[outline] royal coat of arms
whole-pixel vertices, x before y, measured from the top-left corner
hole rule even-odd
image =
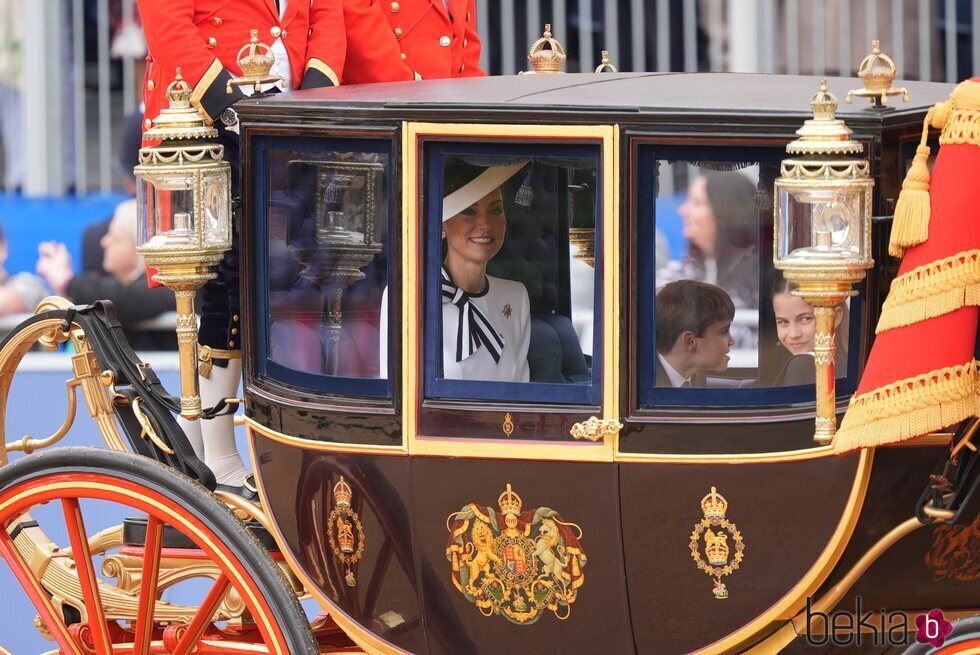
[[[712,592],[716,599],[728,599],[727,586],[722,582],[722,578],[737,570],[744,558],[745,545],[741,534],[734,524],[727,519],[728,502],[721,494],[717,493],[716,487],[711,487],[710,493],[703,497],[701,504],[703,519],[695,525],[690,537],[689,549],[697,567],[713,578],[714,585]],[[734,547],[734,555],[728,542],[731,537]]]
[[[330,545],[335,557],[345,568],[345,583],[353,588],[357,583],[353,568],[363,555],[365,542],[364,531],[358,514],[352,509],[351,504],[353,492],[342,476],[333,489],[335,504],[328,517],[328,537]]]
[[[547,609],[563,620],[569,618],[570,610],[585,579],[583,569],[587,560],[580,541],[583,532],[577,524],[565,522],[555,510],[545,507],[523,512],[521,499],[508,483],[506,489],[498,498],[499,510],[471,503],[449,516],[446,523],[451,536],[445,553],[452,566],[452,579],[456,588],[486,616],[502,615],[515,624],[528,625],[537,621]]]

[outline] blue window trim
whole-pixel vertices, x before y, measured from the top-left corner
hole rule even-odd
[[[256,333],[257,374],[297,387],[317,392],[351,396],[362,396],[391,399],[392,387],[390,379],[357,378],[305,372],[286,367],[269,358],[269,343],[271,322],[269,318],[269,262],[268,215],[267,206],[269,191],[268,171],[271,153],[275,151],[293,150],[297,152],[326,151],[378,153],[387,157],[387,216],[388,234],[386,248],[392,248],[394,194],[391,174],[393,155],[391,140],[309,136],[299,137],[284,137],[277,135],[259,135],[254,138],[256,187],[254,191],[255,222],[255,303],[257,320]],[[388,371],[397,370],[392,367],[390,347]],[[390,287],[391,269],[389,265],[387,283]]]
[[[592,405],[598,405],[601,397],[602,363],[601,351],[602,337],[602,313],[602,259],[597,257],[595,272],[596,278],[593,317],[595,322],[594,331],[591,384],[520,383],[445,379],[438,377],[442,354],[442,305],[439,267],[442,261],[441,242],[441,202],[431,202],[443,198],[443,158],[447,155],[464,154],[509,157],[587,158],[595,162],[597,185],[595,197],[596,235],[596,252],[602,252],[602,200],[603,194],[601,144],[577,144],[539,143],[535,144],[430,142],[426,146],[423,171],[439,173],[423,177],[426,199],[423,211],[424,222],[422,232],[426,236],[424,277],[425,283],[425,331],[424,392],[425,398],[448,398]]]
[[[720,162],[748,162],[764,164],[777,163],[785,157],[783,148],[761,147],[748,159],[745,148],[639,145],[633,178],[637,183],[636,199],[637,215],[633,224],[638,225],[637,288],[637,330],[640,334],[634,336],[637,345],[638,399],[640,408],[671,407],[737,407],[805,404],[814,402],[815,384],[774,387],[768,386],[737,388],[699,388],[679,389],[655,386],[656,333],[654,320],[656,257],[656,210],[654,194],[641,192],[657,188],[649,176],[657,174],[657,161]],[[846,376],[837,380],[837,392],[841,395],[852,394],[856,388],[858,356],[864,284],[858,286],[859,295],[851,299]],[[767,291],[763,287],[767,266],[761,261],[760,272],[760,305]],[[651,293],[640,293],[648,288]]]

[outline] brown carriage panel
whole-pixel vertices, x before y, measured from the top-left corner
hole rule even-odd
[[[924,526],[901,539],[877,560],[842,599],[834,609],[853,612],[859,596],[864,610],[963,610],[980,608],[980,493],[970,498],[957,524]],[[839,579],[879,539],[894,527],[912,517],[919,497],[929,483],[928,477],[940,459],[945,457],[946,448],[898,448],[877,448],[866,504],[870,511],[864,513],[832,579]]]
[[[419,434],[426,437],[435,437],[489,439],[502,439],[567,442],[571,440],[570,431],[576,423],[587,421],[592,416],[601,415],[600,407],[592,407],[582,410],[576,407],[574,412],[555,412],[553,406],[545,408],[505,407],[489,409],[484,404],[463,406],[459,404],[451,406],[441,406],[436,403],[428,402],[423,404],[424,410],[419,413]]]
[[[256,466],[265,504],[287,546],[302,570],[318,590],[363,628],[400,648],[419,654],[427,652],[418,599],[407,507],[404,499],[408,498],[409,462],[406,457],[332,453],[300,448],[275,441],[251,431]],[[351,490],[351,508],[360,522],[360,530],[353,528],[355,540],[363,540],[363,555],[350,567],[356,585],[350,586],[345,579],[346,567],[333,551],[330,539],[331,527],[337,542],[337,526],[329,521],[336,506],[335,487],[342,477]]]
[[[272,401],[248,388],[245,393],[248,416],[266,428],[292,437],[330,443],[384,446],[400,446],[402,442],[401,419],[389,409],[381,407],[364,411],[334,410],[322,408],[323,399],[306,398],[309,405],[305,407],[286,401]],[[321,406],[315,406],[313,402],[318,402]]]
[[[846,512],[857,469],[857,455],[782,462],[734,464],[703,464],[623,463],[620,470],[624,544],[631,613],[637,650],[642,653],[686,653],[708,646],[766,613],[808,573],[826,548]],[[704,515],[701,502],[714,486],[727,502],[726,520],[736,529],[744,546],[744,558],[737,569],[722,578],[729,597],[715,598],[713,579],[698,567],[689,545]],[[728,530],[729,562],[735,559],[737,538]]]
[[[614,464],[427,458],[413,458],[413,533],[415,537],[430,652],[450,655],[536,653],[633,653],[620,532],[617,472]],[[568,618],[562,621],[551,610],[543,609],[534,620],[519,624],[488,607],[483,612],[455,586],[451,560],[447,555],[447,545],[451,543],[447,518],[471,503],[500,512],[500,498],[509,484],[521,500],[525,519],[541,507],[556,511],[562,522],[580,525],[582,535],[579,542],[586,559],[577,572],[585,574],[574,601],[558,610]],[[580,579],[572,572],[571,580]]]
[[[672,423],[643,423],[627,420],[619,441],[620,452],[648,454],[691,454],[766,453],[808,449],[816,447],[813,437],[813,415],[803,419],[770,423],[761,428],[759,422],[751,421],[733,422],[729,411],[729,420],[712,424],[697,425],[697,439],[691,439],[691,424],[682,422]],[[707,413],[701,408],[687,408],[685,412],[689,415],[696,411],[701,417]]]

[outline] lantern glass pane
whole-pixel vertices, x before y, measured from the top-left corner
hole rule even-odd
[[[152,216],[155,203],[152,186],[145,178],[137,176],[136,180],[137,184],[137,222],[136,245],[137,249],[143,247],[152,236]]]
[[[798,189],[782,187],[779,194],[780,228],[779,242],[777,246],[779,258],[785,261],[801,261],[817,259],[831,259],[845,261],[862,261],[866,258],[863,219],[868,191],[863,187],[837,187]]]
[[[186,173],[155,174],[151,179],[141,179],[140,184],[140,226],[139,241],[144,247],[156,250],[193,248],[197,245],[194,236],[194,176]]]
[[[205,246],[210,249],[226,249],[231,247],[231,216],[229,176],[227,170],[216,170],[205,173],[202,178],[203,194],[203,234]]]

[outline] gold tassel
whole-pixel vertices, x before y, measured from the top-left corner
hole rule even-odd
[[[928,237],[929,224],[931,211],[929,190],[930,174],[928,163],[931,151],[927,144],[930,125],[940,130],[944,127],[950,114],[951,107],[947,101],[936,105],[929,110],[924,120],[922,135],[911,166],[906,176],[896,205],[889,245],[889,254],[896,257],[902,257],[907,248],[923,243]]]

